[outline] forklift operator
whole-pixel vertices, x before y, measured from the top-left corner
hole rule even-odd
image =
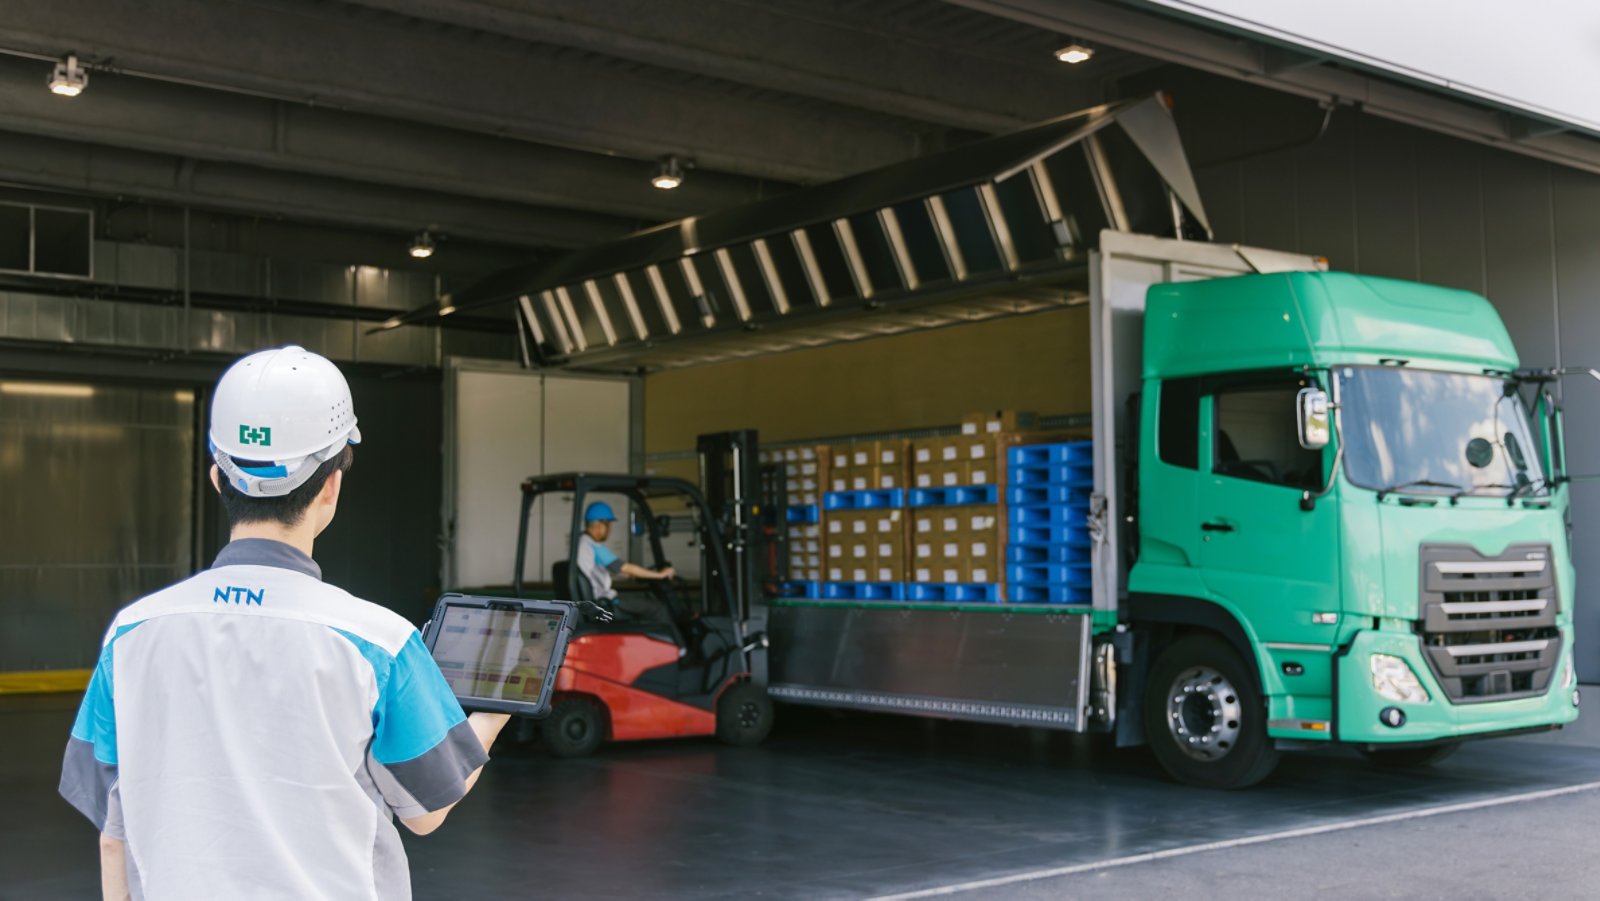
[[[619,575],[648,580],[664,580],[673,578],[676,573],[670,566],[658,571],[624,561],[602,543],[609,537],[612,523],[617,520],[610,506],[603,502],[593,502],[586,508],[584,516],[585,531],[580,540],[576,564],[591,586],[595,601],[616,600],[617,594],[612,585],[613,577]]]

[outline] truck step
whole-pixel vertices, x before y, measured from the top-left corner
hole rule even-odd
[[[914,582],[907,585],[907,600],[914,601],[988,603],[1000,602],[1002,598],[1001,584],[993,583],[928,583]]]
[[[1013,564],[1036,564],[1047,563],[1088,564],[1090,560],[1090,543],[1086,535],[1081,543],[1067,544],[1033,545],[1013,543],[1007,544],[1007,562]]]
[[[786,598],[807,598],[814,599],[821,598],[821,583],[817,581],[783,581],[778,584],[779,596]]]
[[[1093,463],[1067,463],[1061,464],[1020,465],[1011,465],[1009,483],[1013,485],[1029,486],[1042,485],[1066,485],[1080,487],[1088,487],[1093,485]]]
[[[1056,603],[1087,604],[1092,601],[1091,589],[1087,586],[1073,586],[1061,584],[1031,585],[1014,583],[1008,586],[1008,597],[1012,603]]]
[[[906,584],[897,582],[821,582],[821,598],[835,600],[881,601],[895,601],[904,600],[906,596]]]
[[[1009,532],[1010,543],[1032,545],[1080,545],[1089,543],[1092,539],[1085,526],[1057,522],[1051,523],[1011,524]]]
[[[980,485],[978,486],[960,486],[933,488],[916,488],[910,490],[909,507],[977,505],[993,505],[997,503],[1000,489],[994,485]]]
[[[818,505],[791,505],[786,508],[785,513],[786,522],[792,524],[817,524],[820,520],[820,509]]]
[[[1014,506],[1026,505],[1030,506],[1052,504],[1072,504],[1087,505],[1093,487],[1088,485],[1049,484],[1037,485],[1011,485],[1007,491],[1007,503]]]
[[[1088,512],[1085,506],[1076,504],[1042,504],[1038,505],[1012,505],[1007,512],[1011,525],[1045,525],[1058,524],[1079,527],[1086,527],[1088,520]]]
[[[1063,585],[1089,587],[1092,580],[1092,567],[1087,563],[1030,563],[1028,564],[1012,564],[1007,567],[1009,579],[1013,584],[1024,585]]]
[[[905,489],[885,489],[879,490],[837,492],[824,493],[824,509],[829,511],[838,510],[859,510],[900,508],[905,506]]]
[[[1088,441],[1042,445],[1021,445],[1010,448],[1007,462],[1012,466],[1027,466],[1093,462],[1093,443]]]

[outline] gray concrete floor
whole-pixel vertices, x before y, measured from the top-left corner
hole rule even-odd
[[[1600,816],[1600,791],[1586,791],[1474,810],[1192,853],[1194,845],[1259,837],[1600,782],[1600,716],[1556,734],[1477,743],[1429,772],[1378,771],[1350,753],[1296,755],[1257,790],[1225,794],[1184,788],[1167,782],[1146,752],[1119,752],[1104,742],[1044,732],[782,708],[781,729],[763,749],[737,750],[698,740],[611,747],[592,759],[557,762],[534,746],[500,748],[478,788],[438,834],[407,841],[417,898],[859,898],[952,887],[1076,866],[1079,872],[976,888],[954,896],[993,898],[1307,897],[1335,892],[1348,898],[1600,898],[1600,854],[1591,826]],[[97,884],[93,830],[53,794],[74,697],[8,699],[0,709],[0,784],[11,809],[0,821],[0,899],[93,898]],[[1098,864],[1152,852],[1181,856],[1105,868]]]

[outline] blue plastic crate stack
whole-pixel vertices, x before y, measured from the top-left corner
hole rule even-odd
[[[1088,603],[1091,599],[1090,535],[1087,526],[1090,494],[1093,488],[1093,442],[1017,446],[1009,449],[1007,495],[1009,529],[1006,568],[1009,600],[1014,603]]]

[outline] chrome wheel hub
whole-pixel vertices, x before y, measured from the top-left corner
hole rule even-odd
[[[1168,693],[1166,721],[1175,745],[1191,758],[1203,761],[1216,761],[1225,756],[1237,745],[1241,732],[1243,710],[1237,690],[1223,675],[1210,667],[1198,666],[1183,670],[1173,682]]]

